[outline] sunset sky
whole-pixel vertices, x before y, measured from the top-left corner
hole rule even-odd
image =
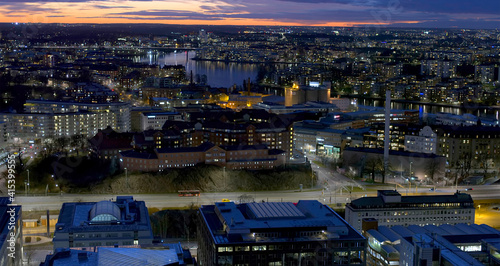
[[[429,27],[490,28],[500,28],[500,0],[332,0],[172,0],[109,0],[105,1],[83,0],[0,0],[0,22],[41,23],[150,23],[218,25],[310,25],[351,26],[369,24],[380,24],[396,26]]]

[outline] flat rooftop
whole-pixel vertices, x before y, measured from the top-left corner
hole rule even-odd
[[[205,205],[200,208],[201,214],[213,236],[216,244],[230,243],[253,242],[313,241],[335,239],[343,239],[360,240],[365,239],[361,235],[342,219],[337,213],[327,206],[315,200],[302,200],[297,203],[285,202],[272,202],[237,204],[233,202],[219,202],[214,205]],[[316,232],[319,234],[294,234],[298,232]],[[268,232],[273,232],[270,237]]]

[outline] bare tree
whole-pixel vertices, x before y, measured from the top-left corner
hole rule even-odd
[[[493,159],[491,155],[487,153],[480,153],[477,158],[476,163],[477,167],[482,169],[483,171],[484,176],[486,177],[490,164],[491,161],[493,161]]]
[[[470,152],[463,152],[459,157],[459,158],[456,163],[457,174],[455,177],[455,183],[457,183],[457,178],[461,180],[462,180],[468,177],[472,166],[472,156]]]
[[[426,166],[426,175],[430,178],[431,182],[435,184],[438,181],[439,177],[443,175],[444,174],[444,170],[441,166],[440,163],[437,158],[435,158],[427,162]]]
[[[366,171],[371,174],[372,181],[375,182],[375,176],[377,172],[384,172],[384,164],[383,159],[379,156],[369,156],[366,160],[364,165],[364,169],[369,171]]]

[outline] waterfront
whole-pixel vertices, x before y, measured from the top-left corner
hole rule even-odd
[[[258,70],[258,65],[254,64],[243,63],[206,61],[197,61],[193,60],[197,52],[193,51],[177,50],[173,52],[167,52],[155,50],[151,50],[147,55],[141,56],[137,56],[133,58],[134,62],[151,64],[156,64],[162,67],[165,65],[184,65],[186,68],[186,74],[189,76],[192,70],[193,76],[200,75],[207,75],[207,84],[213,87],[230,87],[236,84],[238,86],[242,86],[244,80],[252,79],[250,80],[255,82]]]
[[[480,106],[474,103],[465,103],[461,106],[457,106],[442,104],[433,103],[415,102],[398,99],[391,101],[391,109],[402,110],[419,110],[422,117],[425,114],[448,113],[457,115],[470,114],[474,115],[478,117],[485,117],[498,120],[499,116],[500,108],[498,107],[492,107]],[[384,107],[386,101],[382,99],[372,98],[358,98],[357,101],[358,106]]]

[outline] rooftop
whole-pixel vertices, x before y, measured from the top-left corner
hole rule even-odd
[[[421,204],[427,207],[433,207],[437,204],[446,203],[459,203],[461,207],[468,208],[473,208],[473,200],[469,194],[457,192],[457,193],[450,195],[436,195],[414,196],[401,196],[399,201],[385,202],[383,196],[400,196],[398,192],[383,190],[385,191],[379,191],[379,194],[382,193],[379,197],[363,197],[352,201],[348,206],[353,209],[380,208],[385,208],[389,207],[394,208],[400,207],[402,208],[406,208],[410,205]]]
[[[230,243],[274,241],[313,241],[333,239],[363,239],[363,237],[342,219],[335,211],[315,200],[302,200],[297,203],[285,202],[272,202],[237,204],[233,202],[219,202],[214,205],[205,205],[200,208],[201,214],[213,236],[216,244]],[[296,231],[311,232],[316,232],[313,234],[302,234],[296,235]],[[268,235],[269,232],[274,232],[273,236]]]
[[[118,196],[115,202],[110,201],[92,202],[72,202],[63,204],[56,227],[56,233],[80,232],[99,231],[103,232],[112,231],[132,231],[136,230],[140,231],[147,230],[151,230],[148,211],[145,205],[144,201],[135,201],[131,196]],[[55,236],[54,241],[57,241]]]

